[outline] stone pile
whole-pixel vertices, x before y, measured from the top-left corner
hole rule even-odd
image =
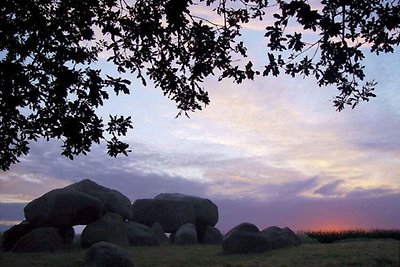
[[[198,197],[174,193],[161,193],[153,199],[138,199],[132,205],[129,199],[118,191],[102,186],[90,180],[86,179],[63,188],[55,189],[28,203],[24,210],[26,220],[4,232],[2,239],[2,250],[7,251],[20,252],[51,251],[60,249],[70,246],[74,239],[75,234],[73,226],[80,225],[86,225],[80,237],[80,245],[84,248],[89,248],[85,265],[89,266],[100,259],[108,261],[101,256],[103,250],[111,255],[115,254],[119,262],[130,266],[130,260],[120,251],[120,247],[131,246],[156,246],[168,242],[180,245],[191,245],[199,243],[221,245],[226,254],[254,253],[300,245],[300,241],[296,234],[288,228],[281,228],[273,226],[260,231],[255,225],[248,223],[243,223],[235,227],[223,236],[215,226],[219,218],[217,206],[210,200]],[[165,234],[169,232],[169,240]]]
[[[214,227],[218,221],[218,210],[216,205],[207,199],[187,195],[166,193],[158,195],[153,199],[138,199],[132,205],[130,199],[117,191],[100,185],[90,180],[86,179],[63,188],[55,189],[28,203],[24,210],[26,220],[4,232],[2,243],[2,249],[6,251],[11,250],[15,252],[57,250],[71,245],[75,235],[73,226],[80,225],[86,225],[80,237],[80,245],[84,248],[88,248],[99,242],[106,242],[120,246],[156,246],[169,241],[165,233],[170,233],[170,242],[175,236],[178,244],[194,244],[199,242],[203,243],[218,244],[222,239],[222,234]]]

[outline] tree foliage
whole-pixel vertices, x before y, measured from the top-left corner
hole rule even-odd
[[[99,117],[95,111],[113,94],[128,94],[131,81],[107,74],[96,68],[95,63],[106,55],[108,61],[114,64],[119,73],[129,73],[144,84],[150,79],[168,97],[175,101],[180,114],[199,110],[210,102],[208,94],[202,85],[203,79],[211,75],[218,75],[220,79],[228,78],[237,83],[260,76],[278,75],[285,73],[294,76],[315,76],[319,86],[335,85],[339,92],[333,103],[340,112],[346,105],[354,106],[361,101],[374,97],[375,81],[364,81],[364,67],[362,61],[366,51],[378,54],[392,52],[399,43],[400,8],[398,0],[336,0],[322,1],[314,10],[306,0],[278,1],[271,3],[265,0],[131,0],[2,0],[0,4],[0,119],[0,166],[6,171],[20,156],[29,152],[29,142],[41,138],[62,140],[62,154],[72,159],[76,155],[88,153],[92,144],[106,140],[109,155],[127,154],[130,146],[120,140],[132,126],[131,118],[113,115],[107,121]],[[265,58],[265,66],[258,70],[251,61],[246,60],[247,50],[252,48],[240,38],[245,24],[265,20],[265,37],[268,41],[268,53]],[[196,14],[197,6],[205,7],[219,18],[218,22],[209,20]],[[306,37],[308,31],[316,39],[310,42]],[[265,19],[269,15],[273,15],[273,23],[267,23]],[[290,25],[295,25],[298,31],[290,32]]]

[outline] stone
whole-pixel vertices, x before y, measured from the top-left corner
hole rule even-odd
[[[87,194],[71,189],[61,188],[63,189],[56,189],[52,190],[40,197],[28,203],[24,210],[26,220],[32,223],[37,227],[43,227],[48,226],[61,227],[79,225],[86,225],[98,219],[102,214],[104,209],[102,202],[98,199]]]
[[[156,221],[151,227],[149,231],[158,241],[160,244],[164,243],[168,243],[168,237],[167,237],[161,224],[157,222]]]
[[[117,213],[121,215],[125,219],[131,219],[131,203],[130,199],[118,191],[113,189],[108,188],[98,184],[88,179],[86,179],[79,182],[70,185],[65,188],[76,190],[80,192],[85,193],[99,199],[102,203],[104,207],[104,213]]]
[[[285,227],[286,228],[280,228],[276,226],[272,226],[263,230],[261,233],[265,238],[267,238],[270,244],[272,249],[277,249],[289,247],[296,246],[301,244],[301,242],[297,235],[289,228]]]
[[[128,221],[124,223],[127,230],[127,234],[129,245],[134,246],[158,246],[160,243],[158,239],[151,233],[150,232],[150,228],[146,226],[133,222],[129,221]]]
[[[216,205],[211,201],[209,199],[177,193],[161,193],[155,197],[155,199],[164,200],[173,200],[180,201],[185,203],[189,203],[193,206],[195,219],[195,223],[196,229],[198,233],[198,238],[201,243],[204,238],[205,229],[209,226],[214,226],[217,224],[219,217],[218,209]]]
[[[7,251],[11,250],[21,237],[22,237],[32,231],[35,227],[33,224],[26,221],[24,221],[19,224],[13,226],[9,229],[4,232],[2,238],[2,249],[3,251]]]
[[[84,267],[133,267],[134,265],[133,260],[128,252],[119,246],[106,242],[99,242],[92,245],[88,250],[85,255],[84,262]]]
[[[188,223],[183,225],[182,225],[175,234],[174,239],[175,244],[180,245],[193,245],[197,244],[197,234],[195,225],[190,223]]]
[[[64,244],[68,246],[72,245],[75,235],[75,231],[73,227],[71,226],[66,226],[68,227],[63,227],[57,228],[57,230],[59,234],[62,239]]]
[[[263,236],[259,230],[255,225],[248,223],[244,223],[235,227],[226,234],[222,240],[222,244],[223,250],[225,254],[232,254],[255,253],[259,253],[264,252],[270,249],[270,245],[267,239]]]
[[[58,232],[56,228],[52,227],[45,227],[43,228],[37,228],[33,230],[18,240],[18,241],[13,248],[12,251],[17,253],[24,252],[34,252],[53,251],[58,250],[64,248],[63,241]]]
[[[96,221],[91,223],[85,227],[81,235],[80,241],[82,248],[87,248],[96,243],[102,241],[112,243],[121,246],[127,246],[128,244],[127,231],[125,226],[124,221],[121,215],[114,213],[107,213],[100,218],[100,219]]]
[[[221,244],[221,243],[223,236],[219,229],[215,228],[217,227],[212,227],[210,226],[206,228],[203,242],[204,244],[208,244],[217,245]]]
[[[161,224],[165,232],[169,233],[176,232],[180,226],[186,223],[194,223],[195,221],[193,206],[189,203],[175,200],[157,199],[137,199],[132,205],[132,220],[136,222],[144,224],[150,227],[157,222]]]

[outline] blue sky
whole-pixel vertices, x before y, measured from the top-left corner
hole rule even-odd
[[[207,78],[203,86],[210,92],[211,104],[202,111],[190,114],[190,119],[183,116],[175,119],[177,112],[175,105],[151,85],[144,87],[135,81],[131,87],[131,95],[112,98],[99,112],[106,119],[109,113],[132,116],[135,127],[126,138],[134,150],[128,157],[108,158],[102,146],[95,146],[90,154],[72,161],[60,156],[60,143],[56,141],[32,143],[31,153],[8,171],[0,173],[0,224],[23,219],[21,210],[9,211],[10,203],[25,203],[51,190],[87,178],[120,191],[133,201],[139,198],[152,198],[161,192],[178,192],[210,198],[219,206],[220,216],[219,227],[225,231],[237,224],[246,221],[255,223],[261,228],[272,225],[289,226],[295,229],[400,228],[400,96],[398,92],[400,81],[400,54],[398,49],[392,54],[376,56],[368,55],[365,61],[367,78],[378,81],[376,98],[360,104],[356,109],[336,112],[331,102],[337,91],[333,88],[319,88],[313,79],[292,78],[288,76],[260,78],[237,85],[227,80],[218,83],[216,77]],[[257,37],[260,32],[255,28],[247,31],[244,37],[250,44],[249,56],[256,62],[265,57],[263,39]],[[107,69],[107,65],[100,64],[100,68]]]

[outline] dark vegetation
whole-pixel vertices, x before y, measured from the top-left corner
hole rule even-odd
[[[391,239],[400,240],[400,230],[395,229],[391,230],[373,229],[375,230],[355,230],[333,231],[306,231],[302,233],[309,237],[317,240],[321,243],[332,243],[336,241],[356,239]]]
[[[145,85],[150,81],[168,97],[176,103],[179,114],[186,114],[201,109],[210,102],[207,90],[202,84],[206,77],[215,75],[220,79],[230,79],[237,83],[260,76],[275,76],[286,74],[295,77],[313,76],[319,86],[335,86],[339,92],[332,102],[338,111],[347,106],[355,107],[360,101],[366,101],[375,96],[373,92],[376,84],[374,80],[365,81],[363,60],[367,51],[376,54],[393,52],[400,42],[400,6],[398,1],[378,0],[329,1],[323,0],[319,9],[313,9],[306,0],[277,1],[257,0],[154,0],[121,1],[117,0],[30,0],[24,1],[2,0],[0,6],[0,168],[6,170],[29,152],[29,143],[40,138],[62,140],[61,153],[72,160],[77,155],[88,153],[93,143],[106,142],[109,156],[129,153],[129,145],[120,139],[133,127],[131,117],[113,115],[106,119],[100,117],[95,111],[113,94],[129,94],[131,81],[137,79]],[[245,24],[266,19],[271,22],[265,24],[266,51],[264,65],[257,66],[247,58],[247,50],[252,48],[241,36]],[[200,17],[193,11],[196,6],[204,7],[222,20],[219,24]],[[115,68],[117,74],[106,73],[95,66],[104,56]]]

